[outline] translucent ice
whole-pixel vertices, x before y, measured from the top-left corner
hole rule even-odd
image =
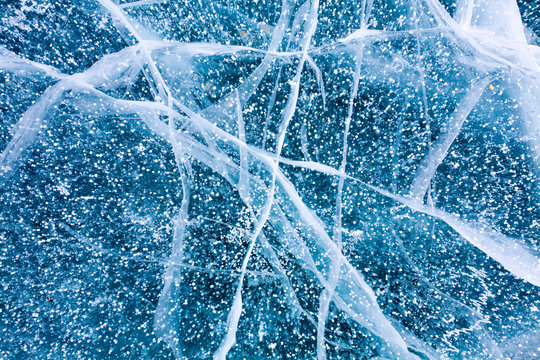
[[[363,0],[352,1],[292,0],[143,0],[47,1],[19,0],[0,5],[0,130],[0,221],[2,301],[0,357],[4,358],[309,359],[529,359],[540,357],[540,188],[540,6],[533,2],[509,0]]]

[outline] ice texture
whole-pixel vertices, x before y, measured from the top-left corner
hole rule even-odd
[[[540,357],[540,6],[536,1],[494,0],[17,0],[0,2],[0,319],[0,359],[536,359]]]

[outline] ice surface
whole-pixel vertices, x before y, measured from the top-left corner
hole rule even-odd
[[[523,0],[387,0],[321,1],[266,0],[224,1],[143,0],[47,1],[19,0],[0,4],[0,107],[1,114],[0,201],[2,313],[0,352],[2,358],[265,359],[532,359],[540,357],[540,191],[540,6]]]

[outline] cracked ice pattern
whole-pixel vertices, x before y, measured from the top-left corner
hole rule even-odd
[[[532,359],[540,356],[540,253],[539,244],[540,88],[539,7],[533,2],[506,0],[358,0],[354,1],[290,0],[211,1],[155,0],[38,1],[24,0],[0,3],[0,102],[2,119],[0,169],[1,358],[12,359],[101,358],[154,359]]]

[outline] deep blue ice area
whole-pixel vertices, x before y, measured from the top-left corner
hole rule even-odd
[[[529,0],[0,0],[0,359],[385,359],[389,360],[462,359],[539,359],[540,347],[540,2]]]

